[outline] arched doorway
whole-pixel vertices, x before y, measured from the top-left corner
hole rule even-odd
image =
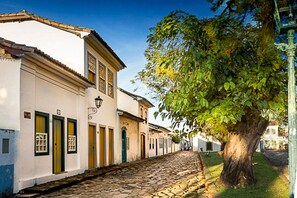
[[[143,134],[141,134],[141,159],[144,159],[145,157],[145,135]]]
[[[122,128],[122,162],[127,162],[127,142],[126,133],[126,129],[124,128]]]

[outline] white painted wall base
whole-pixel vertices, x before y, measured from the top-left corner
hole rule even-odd
[[[33,178],[23,179],[19,181],[19,185],[20,189],[22,189],[27,188],[32,186],[41,184],[62,179],[68,177],[80,174],[84,172],[83,170],[79,169],[78,170],[74,170],[65,172],[60,174],[56,174],[44,176],[39,177],[35,178]]]

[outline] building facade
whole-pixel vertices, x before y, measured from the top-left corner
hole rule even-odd
[[[279,126],[277,125],[269,125],[264,133],[261,138],[258,150],[264,149],[275,150],[284,150],[288,148],[288,138],[284,136],[280,136],[279,133]]]
[[[190,142],[190,146],[191,146],[193,151],[204,152],[216,152],[221,151],[221,143],[213,137],[211,136],[207,136],[203,133],[199,132],[198,133],[195,137],[191,138]]]
[[[68,25],[57,22],[23,11],[19,13],[0,14],[1,37],[8,39],[2,41],[4,53],[1,60],[1,112],[1,119],[0,128],[15,131],[15,145],[16,153],[14,162],[15,192],[30,186],[58,179],[82,172],[86,170],[118,163],[121,163],[121,156],[116,151],[118,146],[121,142],[121,136],[115,131],[118,125],[117,112],[117,72],[126,66],[101,37],[93,30],[87,28]],[[100,108],[94,115],[94,99],[99,97],[104,100]],[[8,40],[13,41],[11,45],[7,44]],[[16,43],[26,44],[22,45]]]
[[[122,136],[122,148],[120,152],[118,152],[122,154],[122,162],[128,162],[146,158],[149,157],[148,141],[149,135],[149,127],[148,122],[149,108],[153,107],[153,104],[143,97],[131,93],[123,89],[119,88],[117,94],[118,92],[118,106],[119,124],[118,128]]]
[[[178,151],[180,150],[180,148],[179,144],[175,144],[172,140],[172,130],[169,129],[162,126],[151,123],[149,123],[149,157],[152,157],[159,156]]]
[[[2,100],[0,114],[1,118],[0,125],[2,129],[14,130],[14,192],[18,192],[21,189],[38,184],[80,173],[84,171],[80,157],[82,141],[85,138],[82,132],[87,130],[87,110],[84,108],[86,103],[86,88],[94,86],[89,80],[36,48],[20,45],[1,38],[0,45],[3,54],[0,61],[1,75],[2,94],[1,99]]]
[[[0,89],[0,193],[15,193],[25,188],[78,174],[88,170],[165,154],[179,150],[178,145],[172,143],[169,129],[149,123],[149,109],[154,105],[143,97],[117,88],[117,73],[126,66],[105,41],[94,30],[60,23],[23,11],[18,13],[0,14],[0,49],[0,68],[1,72]],[[101,100],[101,105],[96,105],[95,100]]]

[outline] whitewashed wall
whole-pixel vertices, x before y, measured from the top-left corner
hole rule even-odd
[[[157,156],[157,155],[159,148],[159,137],[158,133],[151,133],[150,131],[149,136],[149,138],[151,138],[153,142],[154,146],[154,148],[149,149],[149,157],[153,157]],[[157,140],[157,146],[156,143],[156,138]]]
[[[122,110],[126,111],[134,115],[139,116],[139,111],[138,113],[139,106],[138,101],[134,99],[130,96],[125,93],[124,93],[118,89],[117,88],[118,100],[118,107],[121,111]]]
[[[18,22],[0,23],[0,37],[13,41],[20,44],[24,44],[30,46],[36,47],[52,57],[60,61],[73,69],[78,72],[82,75],[84,75],[84,41],[83,37],[89,33],[80,32],[82,36],[80,37],[74,34],[56,28],[36,21],[21,21],[23,22]]]
[[[121,152],[121,135],[118,128],[117,106],[117,102],[118,98],[117,93],[117,72],[102,56],[89,45],[85,42],[84,49],[85,47],[84,56],[84,61],[87,66],[87,52],[91,53],[96,59],[96,63],[97,67],[96,72],[98,77],[99,70],[98,67],[98,60],[106,66],[106,69],[110,69],[113,73],[114,77],[114,98],[108,96],[107,91],[107,86],[106,89],[106,94],[100,92],[98,88],[99,82],[99,77],[96,78],[96,84],[95,88],[90,88],[86,90],[87,96],[87,101],[86,108],[95,106],[94,100],[98,95],[103,99],[102,106],[98,110],[96,114],[92,115],[92,119],[88,120],[90,124],[95,124],[97,132],[96,141],[96,147],[99,152],[100,145],[99,138],[99,127],[101,126],[106,128],[105,143],[105,152],[104,156],[105,162],[109,161],[109,157],[108,153],[109,143],[108,138],[109,140],[108,128],[114,129],[114,163],[117,164],[121,162],[121,155],[118,154],[118,152]],[[99,166],[100,153],[97,152],[97,166]]]
[[[180,150],[180,145],[173,142],[172,143],[172,138],[166,132],[154,133],[150,132],[149,134],[149,138],[153,139],[154,143],[154,148],[149,149],[149,157],[162,156],[160,155],[176,152]],[[160,139],[162,139],[163,141],[163,137],[164,139],[163,148],[160,148]],[[156,147],[156,138],[157,140],[157,150]],[[166,145],[165,140],[167,140],[167,148]],[[164,153],[163,151],[164,148]],[[148,143],[149,145],[149,142]]]
[[[17,130],[18,132],[20,129],[20,73],[20,65],[21,61],[13,59],[0,59],[0,116],[0,128],[5,129]]]
[[[22,65],[21,76],[21,131],[16,137],[17,148],[15,166],[15,192],[17,192],[21,189],[31,186],[77,174],[82,172],[87,168],[80,160],[80,156],[84,156],[88,154],[85,150],[79,148],[88,148],[84,141],[83,143],[83,138],[88,130],[87,125],[87,119],[86,110],[80,107],[85,107],[85,95],[83,89],[82,89],[43,69],[33,63],[25,60]],[[60,116],[64,118],[64,137],[65,171],[67,172],[57,175],[52,174],[53,169],[52,166],[53,155],[52,138],[52,127],[53,115],[58,115],[57,110],[60,110],[61,114]],[[34,156],[34,145],[35,137],[34,132],[35,110],[49,114],[49,155],[39,156]],[[76,154],[67,154],[67,118],[76,119],[77,121],[77,144],[78,146]],[[24,112],[31,112],[31,118],[29,119],[23,117]]]
[[[202,148],[204,153],[206,150],[206,143],[210,141],[211,143],[212,141],[213,148],[212,152],[216,152],[221,150],[221,144],[220,142],[216,140],[211,137],[207,137],[203,135],[202,136],[200,132],[194,137],[193,138],[193,151],[198,151],[198,152],[202,151],[199,149]]]

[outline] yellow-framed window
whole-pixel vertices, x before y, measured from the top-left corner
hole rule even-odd
[[[106,94],[106,66],[104,65],[100,62],[99,63],[99,91],[105,94]]]
[[[36,111],[35,114],[35,154],[36,156],[41,155],[48,155],[49,153],[49,139],[48,141],[49,135],[48,136],[49,130],[49,114],[41,112]]]
[[[114,76],[112,71],[108,69],[108,96],[112,97],[113,99],[114,95]]]
[[[67,153],[77,153],[77,121],[74,119],[67,119],[67,131],[68,135],[67,142]]]
[[[88,80],[94,83],[95,85],[96,83],[96,59],[93,55],[88,52],[87,56],[88,66]]]

